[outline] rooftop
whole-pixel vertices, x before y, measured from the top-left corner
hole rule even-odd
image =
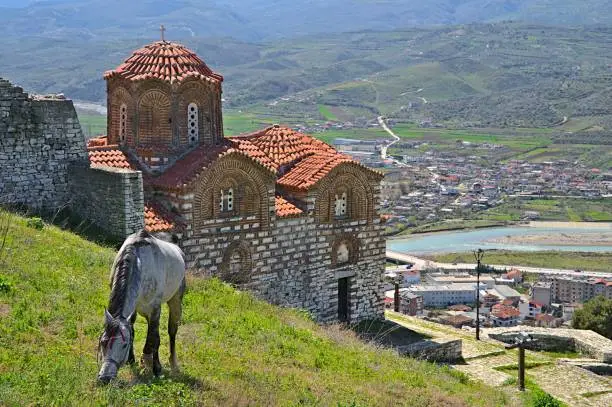
[[[212,82],[219,83],[223,81],[223,77],[213,71],[192,51],[180,44],[166,41],[158,41],[137,50],[119,66],[115,70],[107,71],[104,75],[105,80],[115,77],[120,77],[128,80],[135,81],[150,79],[157,79],[171,83],[179,82],[189,78],[205,79]]]

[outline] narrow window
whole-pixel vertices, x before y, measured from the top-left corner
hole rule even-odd
[[[335,195],[335,216],[338,218],[346,216],[347,210],[347,194],[345,191],[341,196]]]
[[[198,111],[198,107],[196,103],[191,103],[188,105],[187,118],[189,143],[194,144],[199,140]]]
[[[233,197],[234,198],[233,188],[229,188],[228,190],[221,190],[220,195],[220,211],[223,212],[229,212],[233,211],[234,205]]]
[[[119,133],[120,142],[124,144],[126,140],[127,126],[127,105],[123,103],[120,107]]]

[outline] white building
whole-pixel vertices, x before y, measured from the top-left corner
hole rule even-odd
[[[408,287],[408,291],[412,293],[423,297],[425,307],[444,307],[456,304],[474,304],[476,301],[476,284],[466,283],[457,283],[453,284],[446,284],[416,285]]]
[[[427,274],[427,280],[433,284],[438,284],[442,285],[449,284],[465,284],[470,283],[475,285],[477,282],[477,276],[467,273],[445,274],[434,273],[430,274]],[[493,288],[495,284],[495,280],[493,277],[486,275],[480,275],[480,281],[481,285],[484,283],[487,289]]]

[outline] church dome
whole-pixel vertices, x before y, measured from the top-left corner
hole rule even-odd
[[[171,83],[180,82],[188,78],[194,77],[215,82],[223,82],[223,77],[213,71],[192,51],[180,44],[166,41],[158,41],[137,50],[123,63],[114,70],[105,72],[104,78],[109,79],[118,76],[128,80],[135,81],[150,79],[158,79]]]

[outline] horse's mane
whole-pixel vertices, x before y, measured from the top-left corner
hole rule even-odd
[[[108,310],[110,314],[114,317],[120,316],[122,310],[128,293],[128,286],[132,272],[136,269],[137,257],[137,248],[150,244],[148,240],[151,236],[148,232],[142,229],[139,233],[128,238],[128,243],[118,255],[118,257],[115,261],[112,276],[111,287],[111,291]]]

